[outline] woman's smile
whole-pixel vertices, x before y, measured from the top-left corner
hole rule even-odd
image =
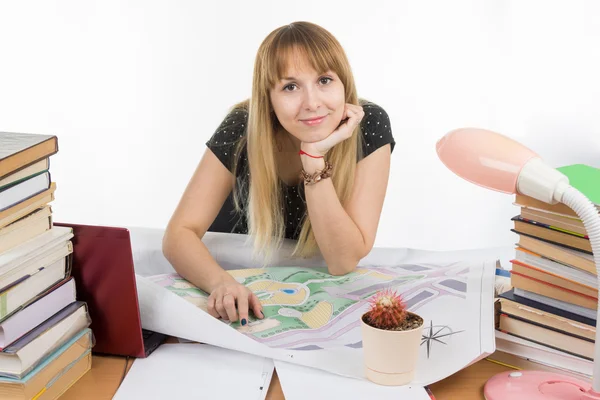
[[[325,115],[321,117],[317,117],[310,119],[303,119],[299,121],[301,121],[305,124],[309,126],[314,126],[318,125],[323,121],[326,119],[327,115]]]

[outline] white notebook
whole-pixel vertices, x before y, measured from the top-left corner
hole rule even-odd
[[[113,400],[160,399],[193,399],[191,398],[234,400],[263,400],[266,396],[274,369],[273,360],[227,349],[197,343],[185,344],[163,344],[147,358],[136,359],[114,397]]]

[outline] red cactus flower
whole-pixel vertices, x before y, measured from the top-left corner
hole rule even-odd
[[[395,291],[390,289],[386,289],[379,292],[369,299],[370,308],[367,314],[368,323],[374,327],[386,330],[392,330],[400,326],[408,316],[406,305],[401,296]]]

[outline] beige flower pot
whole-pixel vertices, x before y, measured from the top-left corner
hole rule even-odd
[[[404,385],[409,383],[413,380],[419,354],[423,325],[411,330],[401,331],[392,331],[375,328],[365,323],[361,316],[361,327],[366,377],[372,382],[383,385]]]

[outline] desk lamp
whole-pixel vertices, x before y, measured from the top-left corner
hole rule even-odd
[[[547,164],[534,152],[517,142],[505,136],[488,130],[473,128],[463,128],[449,132],[436,143],[437,153],[443,164],[457,175],[470,182],[486,188],[509,194],[519,193],[550,204],[563,203],[575,211],[583,223],[591,243],[598,277],[600,277],[600,217],[597,210],[587,197],[570,185],[567,177]],[[540,400],[544,399],[579,400],[600,399],[600,329],[596,329],[593,375],[592,385],[584,381],[560,374],[541,371],[528,370],[502,373],[491,378],[485,383],[484,394],[487,400]],[[599,304],[596,322],[600,321],[600,306]]]

